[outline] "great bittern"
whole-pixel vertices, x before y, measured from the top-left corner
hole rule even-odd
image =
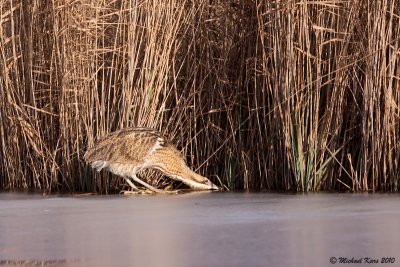
[[[215,190],[219,188],[208,179],[194,172],[186,165],[185,161],[180,153],[171,142],[162,136],[160,132],[147,128],[126,128],[111,133],[101,139],[90,149],[84,154],[84,160],[99,172],[103,169],[107,169],[111,172],[119,176],[123,177],[126,181],[135,191],[139,190],[130,179],[140,184],[157,193],[164,193],[165,191],[157,189],[143,181],[136,176],[138,172],[144,169],[155,169],[167,176],[173,179],[184,183],[196,190]]]

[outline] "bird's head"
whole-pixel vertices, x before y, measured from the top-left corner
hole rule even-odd
[[[184,159],[180,153],[176,148],[171,145],[167,145],[156,150],[152,153],[147,162],[148,166],[159,170],[171,178],[175,180],[180,181],[187,185],[192,189],[197,190],[218,190],[220,189],[207,178],[192,171],[187,165]]]
[[[194,172],[188,168],[187,169],[186,175],[177,177],[176,178],[184,183],[194,190],[219,190],[219,187],[217,186],[213,183],[207,178]]]

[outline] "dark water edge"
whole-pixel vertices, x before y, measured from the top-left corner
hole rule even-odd
[[[64,194],[48,195],[25,193],[0,193],[0,266],[191,266],[333,266],[332,261],[336,260],[335,266],[400,266],[400,195],[385,193],[340,194],[334,193],[285,194],[267,193],[206,192],[173,195],[137,195],[131,196],[113,195],[103,196],[77,195],[73,196]],[[390,262],[380,263],[387,258]]]

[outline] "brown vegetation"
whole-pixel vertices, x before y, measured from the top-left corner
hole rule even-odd
[[[0,189],[31,188],[54,191],[59,190],[115,192],[125,181],[105,174],[96,174],[81,162],[81,155],[95,140],[109,132],[128,126],[145,126],[164,131],[186,153],[189,165],[199,167],[198,171],[216,182],[216,175],[231,188],[307,191],[328,190],[376,190],[397,191],[400,187],[400,118],[400,0],[301,1],[297,0],[255,1],[189,1],[181,0],[159,1],[94,1],[0,0]]]

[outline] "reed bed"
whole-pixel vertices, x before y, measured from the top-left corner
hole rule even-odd
[[[231,189],[302,191],[337,190],[368,191],[398,191],[400,187],[400,118],[400,0],[331,0],[311,1],[289,0],[198,1],[172,0],[165,1],[133,0],[93,1],[0,0],[0,189],[35,189],[47,191],[96,191],[102,193],[117,192],[125,185],[123,180],[105,173],[97,174],[82,162],[82,154],[101,136],[123,127],[140,126],[152,127],[167,133],[187,157],[188,164],[214,181],[220,180]]]

